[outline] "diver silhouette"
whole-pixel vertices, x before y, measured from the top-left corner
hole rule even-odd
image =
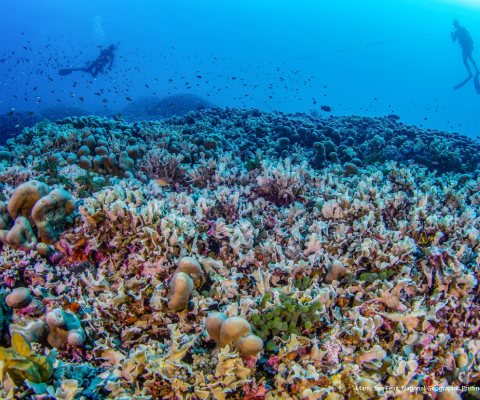
[[[453,24],[456,31],[451,33],[451,37],[453,42],[458,40],[459,44],[462,48],[462,55],[464,64],[469,74],[469,78],[473,77],[468,61],[469,59],[475,68],[477,75],[479,71],[475,62],[472,57],[473,45],[473,40],[470,34],[465,27],[461,27],[457,19],[454,19]]]
[[[115,57],[114,51],[118,48],[118,43],[117,46],[111,45],[106,49],[102,50],[99,56],[96,60],[86,67],[81,68],[59,69],[59,75],[67,75],[73,72],[78,71],[86,72],[92,75],[93,78],[96,78],[99,73],[106,73],[111,70]],[[109,65],[105,70],[108,63]]]

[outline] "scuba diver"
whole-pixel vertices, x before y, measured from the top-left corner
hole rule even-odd
[[[471,69],[467,61],[470,60],[476,70],[477,75],[480,73],[475,62],[472,57],[473,45],[473,40],[470,34],[465,27],[461,27],[457,19],[454,19],[453,24],[456,31],[451,33],[452,42],[454,42],[458,39],[459,44],[462,48],[462,55],[464,64],[466,67],[469,74],[469,80],[473,75]]]
[[[106,49],[102,50],[99,56],[96,60],[86,67],[81,68],[59,69],[59,75],[67,75],[73,72],[78,71],[87,72],[91,74],[93,78],[96,78],[99,73],[106,73],[110,71],[113,65],[115,57],[114,51],[118,48],[118,43],[117,46],[111,45]],[[109,65],[105,70],[108,63]]]

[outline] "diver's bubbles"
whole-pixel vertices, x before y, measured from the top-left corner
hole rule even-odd
[[[96,16],[94,17],[93,26],[93,35],[99,39],[103,39],[104,37],[104,32],[103,28],[102,17],[100,16]]]

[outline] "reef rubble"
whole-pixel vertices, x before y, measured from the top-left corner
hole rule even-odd
[[[155,121],[127,122],[118,117],[74,116],[26,128],[0,149],[0,398],[65,399],[412,399],[451,399],[433,387],[476,387],[480,378],[479,295],[480,143],[458,134],[411,127],[391,119],[353,116],[323,119],[303,114],[213,108]],[[464,398],[479,394],[465,391]]]

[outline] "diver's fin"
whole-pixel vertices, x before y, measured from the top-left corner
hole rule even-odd
[[[76,71],[85,71],[85,68],[74,68],[70,69],[60,69],[59,71],[59,75],[64,76],[64,75],[68,75]]]
[[[74,73],[74,69],[60,69],[59,71],[59,75],[63,76],[64,75],[68,75],[72,73],[73,71]]]
[[[464,86],[468,83],[471,78],[472,80],[472,76],[469,76],[469,77],[455,86],[454,85],[454,90],[458,90],[460,88]]]
[[[477,94],[480,95],[480,86],[479,77],[480,73],[477,72],[477,73],[474,78],[474,84]]]

